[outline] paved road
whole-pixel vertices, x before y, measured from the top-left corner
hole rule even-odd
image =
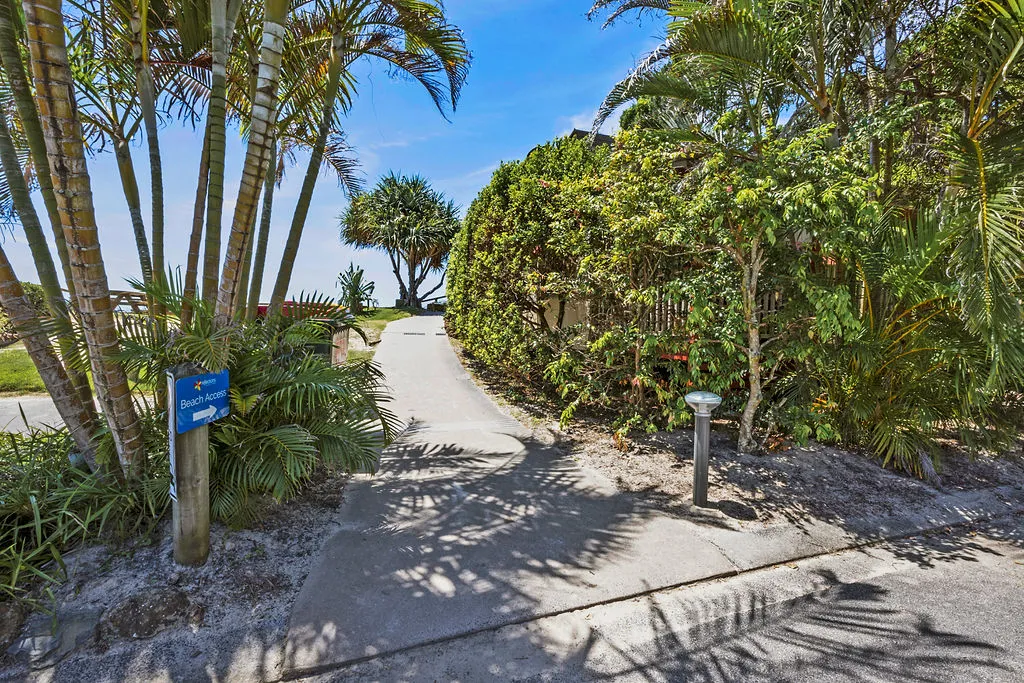
[[[832,574],[800,573],[801,581],[780,581],[772,573],[767,585],[723,598],[706,596],[692,602],[684,585],[720,577],[746,578],[748,570],[840,550],[881,535],[970,519],[988,509],[1021,509],[1021,491],[1013,499],[945,497],[915,518],[844,520],[844,525],[817,524],[744,527],[721,516],[694,521],[668,516],[621,492],[598,474],[581,469],[566,453],[504,414],[473,383],[455,357],[437,317],[415,317],[389,324],[376,354],[395,398],[394,409],[411,427],[384,455],[378,476],[356,478],[347,489],[337,533],[327,540],[318,566],[310,573],[294,606],[285,649],[284,674],[291,677],[332,670],[331,676],[418,680],[577,679],[656,674],[675,681],[711,671],[719,655],[697,661],[689,658],[691,625],[763,618],[759,608],[820,591],[804,645],[784,655],[803,662],[822,638],[825,652],[838,649],[844,619],[854,640],[863,634],[862,657],[874,647],[920,636],[950,646],[924,623],[901,622],[896,559],[908,569],[934,553],[915,542],[902,554],[825,567]],[[1006,566],[989,566],[995,556],[980,551],[970,568],[985,567],[992,585],[1004,585]],[[758,640],[733,655],[733,673],[759,665]],[[1003,605],[997,604],[984,614],[995,617]],[[1006,639],[989,643],[1010,649]],[[848,606],[862,610],[853,619]],[[941,595],[942,578],[932,590]],[[868,591],[853,599],[850,591]]]
[[[47,396],[27,396],[23,397],[0,397],[0,432],[23,432],[27,430],[26,423],[32,427],[51,426],[61,426],[63,422],[51,399]]]
[[[1024,522],[1013,523],[991,526],[976,534],[966,531],[919,538],[777,566],[731,578],[666,591],[489,631],[449,642],[428,645],[304,679],[305,683],[344,681],[605,681],[630,682],[837,681],[917,682],[1024,681]]]

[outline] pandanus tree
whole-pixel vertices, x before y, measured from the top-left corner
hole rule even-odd
[[[451,248],[452,241],[460,226],[458,210],[454,203],[435,190],[421,177],[391,174],[381,179],[372,191],[354,198],[340,219],[342,242],[355,247],[380,250],[388,254],[400,291],[400,297],[408,306],[417,307],[445,284],[443,276],[433,288],[421,294],[420,289],[429,275],[443,271]]]

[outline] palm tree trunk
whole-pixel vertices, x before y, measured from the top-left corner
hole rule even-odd
[[[255,231],[255,226],[257,217],[254,212],[253,219],[253,223],[250,227],[243,256],[242,269],[233,307],[236,317],[244,319],[247,308],[247,300],[249,281],[249,277],[251,270],[253,251],[253,246]]]
[[[82,128],[77,116],[73,80],[68,63],[61,0],[24,0],[33,75],[36,88],[36,98],[45,138],[50,171],[55,189],[87,344],[98,393],[123,467],[130,473],[137,473],[144,463],[145,455],[141,425],[133,403],[124,367],[113,359],[120,348],[105,269],[98,238],[90,179],[86,162]]]
[[[272,157],[271,166],[267,174],[264,185],[260,228],[257,240],[246,312],[246,318],[252,320],[257,317],[270,232],[273,206],[273,202],[277,176],[277,152],[276,139],[271,142]]]
[[[286,28],[284,24],[290,4],[287,0],[265,0],[264,26],[260,60],[252,111],[247,152],[225,257],[217,299],[216,314],[220,323],[226,323],[233,315],[233,305],[240,275],[243,253],[253,221],[260,190],[268,170],[277,109],[277,90]]]
[[[333,40],[325,92],[324,107],[311,154],[290,227],[270,303],[270,313],[280,313],[289,286],[302,233],[321,166],[335,108],[342,68],[342,50],[337,37]]]
[[[241,4],[241,0],[211,0],[212,51],[213,55],[210,98],[207,127],[209,140],[209,177],[207,203],[207,221],[204,255],[203,280],[203,300],[212,306],[216,302],[220,260],[223,205],[226,132],[226,66],[236,18]]]
[[[74,332],[49,248],[24,175],[4,116],[0,114],[0,161],[7,179],[14,207],[23,226],[40,282],[45,292],[48,310],[58,326],[60,349],[65,358],[70,358],[74,351]],[[92,412],[92,392],[84,373],[71,370],[70,380],[83,401]]]
[[[164,210],[162,172],[162,161],[160,153],[156,107],[156,89],[148,54],[148,29],[137,0],[133,5],[131,21],[132,35],[132,51],[134,57],[140,106],[144,120],[149,157],[151,178],[152,226],[152,246],[153,252],[151,269],[155,269],[156,276],[162,279],[164,270]]]
[[[202,243],[203,230],[207,195],[210,177],[210,125],[209,120],[206,126],[194,207],[193,221],[188,250],[181,316],[182,324],[187,327],[191,322],[193,310],[192,303],[196,295],[200,247]]]
[[[61,417],[68,429],[77,449],[83,456],[93,472],[98,472],[95,449],[92,440],[95,430],[94,411],[84,405],[63,364],[55,352],[21,286],[2,247],[0,247],[0,302],[9,315]]]
[[[74,285],[56,197],[49,171],[45,140],[32,92],[22,59],[21,48],[13,20],[14,10],[13,0],[0,0],[0,58],[29,146],[36,177],[50,223],[65,281],[73,305],[75,301]]]
[[[63,296],[53,261],[38,216],[32,203],[28,186],[23,175],[15,146],[4,115],[0,115],[0,162],[6,177],[13,204],[25,232],[26,237],[41,284],[46,295],[48,306],[55,318],[63,312],[64,304]]]
[[[140,195],[133,161],[127,140],[122,136],[114,141],[115,153],[124,194],[127,202],[136,244],[143,280],[148,285],[153,279],[153,269],[145,227],[142,215]]]

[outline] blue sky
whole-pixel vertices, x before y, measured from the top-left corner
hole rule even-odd
[[[652,20],[619,24],[603,31],[599,21],[587,21],[588,0],[446,0],[450,20],[461,27],[475,59],[457,111],[445,121],[419,85],[390,75],[386,66],[367,62],[358,66],[359,96],[346,122],[346,132],[361,163],[367,187],[388,170],[421,175],[466,208],[501,161],[521,158],[533,147],[578,127],[587,129],[604,95],[639,59],[657,44],[662,25]],[[351,262],[359,263],[377,284],[377,297],[383,305],[393,302],[398,289],[385,255],[342,247],[337,237],[337,216],[347,203],[334,178],[323,174],[317,186],[292,280],[292,292],[315,290],[336,294],[336,275]],[[160,132],[164,164],[168,263],[185,264],[202,133],[170,124]],[[106,152],[90,160],[101,242],[112,289],[127,288],[124,279],[140,272],[129,221],[112,154]],[[275,273],[307,160],[300,158],[275,196],[268,269]],[[231,216],[244,150],[236,132],[228,143],[225,216]],[[3,242],[21,280],[37,280],[28,249],[16,228]],[[148,166],[144,149],[137,143],[133,149],[148,226]],[[268,298],[273,281],[264,281],[263,300]],[[44,219],[41,201],[36,202]]]

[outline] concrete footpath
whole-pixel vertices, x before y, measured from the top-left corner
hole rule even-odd
[[[318,566],[310,573],[294,606],[285,647],[284,676],[292,678],[330,670],[337,674],[424,646],[496,633],[617,604],[709,579],[736,576],[746,571],[824,555],[887,538],[977,519],[1006,516],[1024,508],[1024,494],[1019,487],[942,497],[912,517],[845,520],[842,527],[822,523],[743,526],[712,514],[694,521],[673,517],[644,505],[639,497],[623,493],[595,472],[583,470],[545,434],[535,434],[504,413],[477,388],[458,361],[444,333],[441,317],[414,317],[389,324],[376,354],[395,398],[393,408],[410,427],[383,455],[379,474],[352,480],[342,507],[340,530],[326,541]],[[909,561],[926,550],[911,542],[897,557]],[[520,658],[514,649],[494,655],[503,665]]]

